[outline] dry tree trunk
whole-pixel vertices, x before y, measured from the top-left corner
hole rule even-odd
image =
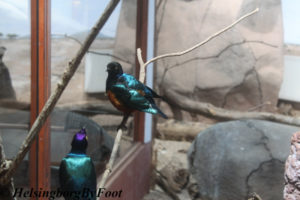
[[[298,118],[287,116],[281,114],[277,114],[268,112],[247,112],[230,110],[222,108],[216,107],[209,103],[197,102],[195,102],[190,99],[183,96],[180,96],[175,93],[176,92],[168,91],[169,97],[168,101],[173,101],[170,99],[176,99],[176,104],[177,102],[178,107],[186,111],[204,115],[205,116],[215,119],[223,120],[227,120],[250,119],[258,119],[272,121],[286,124],[300,126],[300,118]]]

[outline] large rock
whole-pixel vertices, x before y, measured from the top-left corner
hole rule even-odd
[[[198,182],[199,191],[203,199],[208,200],[236,200],[245,199],[253,192],[257,193],[263,200],[273,200],[282,199],[283,195],[284,181],[284,163],[289,153],[291,135],[295,132],[299,130],[299,127],[284,125],[271,122],[256,120],[241,120],[222,123],[217,124],[207,129],[199,134],[189,150],[188,156],[190,172]]]
[[[157,1],[157,55],[173,52],[182,51],[204,40],[209,36],[225,27],[243,15],[259,6],[260,12],[246,19],[238,25],[197,49],[183,56],[163,59],[157,62],[157,75],[156,80],[163,95],[176,107],[176,98],[189,99],[196,101],[208,102],[220,107],[245,110],[264,103],[270,101],[272,106],[264,106],[263,110],[273,111],[276,105],[282,78],[283,65],[281,49],[282,43],[282,25],[280,0],[248,0],[238,1],[232,0],[226,1],[226,6],[222,0],[214,1],[206,0],[194,1],[173,0],[175,1]]]

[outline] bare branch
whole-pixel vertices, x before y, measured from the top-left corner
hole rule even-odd
[[[246,18],[258,12],[260,10],[257,8],[251,12],[248,13],[237,20],[228,26],[224,28],[210,36],[208,38],[201,42],[186,50],[180,52],[164,54],[151,59],[145,63],[145,67],[146,66],[152,62],[153,62],[159,59],[168,57],[179,56],[183,55],[205,44],[211,40],[224,32],[228,30]]]
[[[113,11],[117,4],[118,4],[119,0],[111,0],[104,11],[104,12],[95,25],[84,42],[82,46],[79,50],[76,55],[69,64],[55,90],[51,95],[45,104],[45,105],[32,126],[26,138],[23,142],[18,153],[11,163],[9,169],[5,172],[1,171],[0,184],[4,185],[9,182],[10,179],[14,173],[16,169],[20,164],[24,158],[30,147],[34,139],[38,134],[42,127],[42,126],[50,114],[61,95],[75,72],[79,65],[83,57],[88,50],[92,43],[103,26]]]
[[[104,173],[103,174],[99,187],[100,188],[104,188],[106,181],[109,175],[112,171],[112,169],[117,153],[118,149],[120,145],[120,143],[122,136],[122,129],[119,129],[117,133],[117,135],[115,139],[113,148],[108,164],[106,165],[106,169]]]
[[[142,52],[140,48],[138,48],[137,51],[137,56],[140,66],[139,81],[143,83],[144,83],[145,79],[145,70],[146,66],[143,60],[142,56]]]
[[[151,59],[145,63],[142,58],[141,51],[141,50],[139,47],[137,50],[137,55],[140,66],[139,80],[143,83],[145,79],[145,69],[147,65],[153,62],[163,58],[176,56],[180,56],[185,54],[201,46],[202,46],[208,42],[234,26],[246,18],[258,12],[260,10],[257,8],[251,12],[248,13],[241,17],[237,20],[228,26],[224,28],[210,36],[208,38],[201,42],[186,50],[179,52],[165,54],[155,57]]]
[[[173,91],[169,90],[167,95],[169,96],[165,97],[167,101],[172,103],[174,100],[172,99],[176,99],[176,104],[177,102],[178,107],[186,111],[204,115],[211,118],[222,120],[229,120],[250,119],[257,119],[266,120],[293,125],[300,126],[300,118],[298,118],[277,114],[266,112],[247,112],[230,110],[214,106],[210,103],[196,102],[189,98],[183,97],[185,96],[178,95]]]

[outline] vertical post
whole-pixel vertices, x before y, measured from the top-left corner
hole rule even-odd
[[[155,5],[156,1],[154,0],[149,0],[148,9],[148,29],[147,34],[148,32],[147,39],[147,59],[145,60],[149,60],[154,57],[154,53],[155,35]],[[154,124],[153,121],[153,115],[146,112],[145,117],[145,126],[144,143],[147,143],[152,141],[152,136]],[[153,63],[150,63],[147,67],[146,80],[146,84],[151,88],[153,88],[153,80],[154,70]]]
[[[137,11],[136,32],[136,49],[141,47],[142,53],[142,57],[144,61],[146,61],[147,49],[147,41],[148,21],[148,0],[139,1],[139,0],[137,2]],[[134,115],[134,141],[138,141],[144,143],[144,132],[145,114],[141,112],[136,112]],[[140,68],[139,63],[136,55],[136,62],[135,60],[136,66],[135,74],[137,78],[139,75]]]
[[[38,114],[42,109],[50,94],[50,83],[51,78],[50,73],[50,0],[31,0],[31,110],[30,108],[31,114],[30,120],[32,125]],[[50,191],[50,135],[49,120],[47,120],[33,144],[29,154],[29,167],[30,187],[37,191],[41,189]]]

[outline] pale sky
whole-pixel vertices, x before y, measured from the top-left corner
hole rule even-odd
[[[55,34],[66,34],[70,35],[77,32],[81,32],[86,31],[92,27],[100,16],[109,1],[110,0],[51,0],[51,32]],[[15,33],[21,36],[28,36],[30,33],[30,15],[29,0],[0,0],[0,32],[4,33],[5,35],[9,33]],[[115,36],[117,23],[118,21],[121,4],[120,2],[101,31],[102,34],[113,37]]]
[[[300,45],[300,1],[298,0],[282,0],[283,24],[284,22],[284,42],[287,43],[292,44],[296,44]]]
[[[91,28],[103,11],[109,0],[51,0],[51,9],[52,23],[51,25],[52,33],[57,34],[66,34],[70,35],[79,32],[85,31]],[[0,0],[0,32],[5,34],[10,33],[15,33],[21,36],[28,36],[30,33],[30,25],[29,0]],[[300,44],[300,0],[282,0],[282,5],[284,29],[284,43]],[[103,28],[101,33],[111,37],[115,36],[118,19],[121,5],[119,4],[109,20]]]

